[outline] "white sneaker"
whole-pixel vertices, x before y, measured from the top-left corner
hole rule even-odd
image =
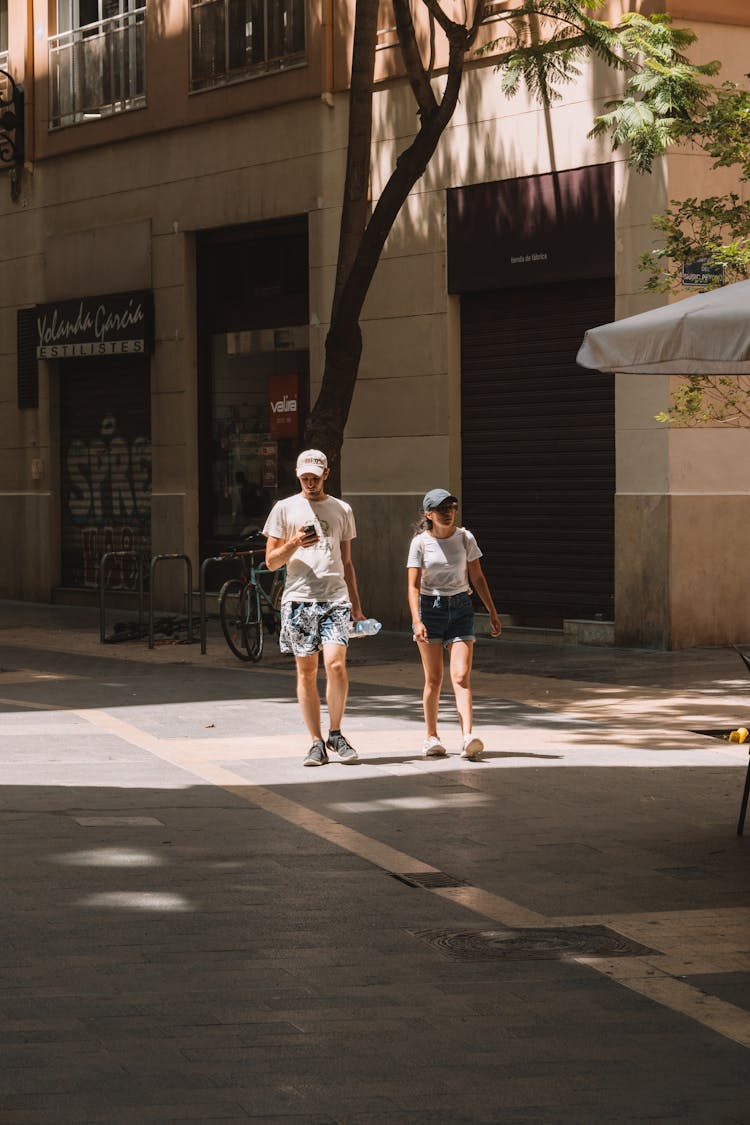
[[[437,736],[430,736],[423,742],[423,756],[427,758],[445,756],[447,752]]]
[[[461,757],[472,760],[480,757],[484,749],[484,745],[481,739],[470,733],[464,736],[462,746]]]

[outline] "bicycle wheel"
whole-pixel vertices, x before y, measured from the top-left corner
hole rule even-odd
[[[229,648],[236,657],[244,661],[248,661],[252,659],[248,649],[245,622],[245,601],[244,594],[246,585],[242,580],[235,578],[227,581],[221,588],[219,595],[219,613],[222,629]]]
[[[262,658],[264,634],[259,591],[257,585],[249,582],[243,587],[241,608],[244,627],[244,639],[247,652],[247,659],[257,662]]]
[[[277,572],[272,583],[265,609],[264,616],[266,631],[270,634],[280,633],[280,613],[281,601],[285,585],[283,577]]]

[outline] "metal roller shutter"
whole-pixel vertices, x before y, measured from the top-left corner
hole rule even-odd
[[[483,566],[498,606],[528,623],[558,624],[565,618],[613,615],[614,511],[615,473],[614,379],[579,369],[574,359],[586,329],[614,319],[614,287],[611,279],[598,279],[462,296],[462,521],[475,532],[484,553]]]
[[[151,456],[149,390],[149,365],[146,359],[105,358],[60,361],[61,467],[62,499],[61,525],[63,586],[95,588],[98,581],[97,565],[102,554],[111,551],[133,552],[128,557],[111,561],[106,578],[108,588],[135,589],[137,585],[136,552],[150,556]]]

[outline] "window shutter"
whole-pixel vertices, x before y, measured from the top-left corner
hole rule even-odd
[[[17,399],[19,408],[38,408],[38,362],[36,354],[36,308],[17,310]]]

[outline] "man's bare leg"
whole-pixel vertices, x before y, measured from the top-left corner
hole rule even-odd
[[[343,645],[329,644],[323,644],[323,656],[327,679],[326,699],[329,717],[329,723],[330,729],[336,731],[340,729],[348,695],[348,675],[346,665],[347,648]]]
[[[317,683],[317,677],[319,661],[319,654],[315,653],[308,656],[296,656],[297,678],[297,695],[302,714],[303,720],[313,741],[319,740],[324,741],[321,730],[320,700]]]
[[[326,698],[329,715],[330,728],[327,743],[328,748],[336,753],[338,761],[347,764],[355,764],[358,759],[357,753],[340,730],[348,694],[348,677],[346,665],[347,649],[345,645],[323,644],[323,650],[327,679],[327,689]]]

